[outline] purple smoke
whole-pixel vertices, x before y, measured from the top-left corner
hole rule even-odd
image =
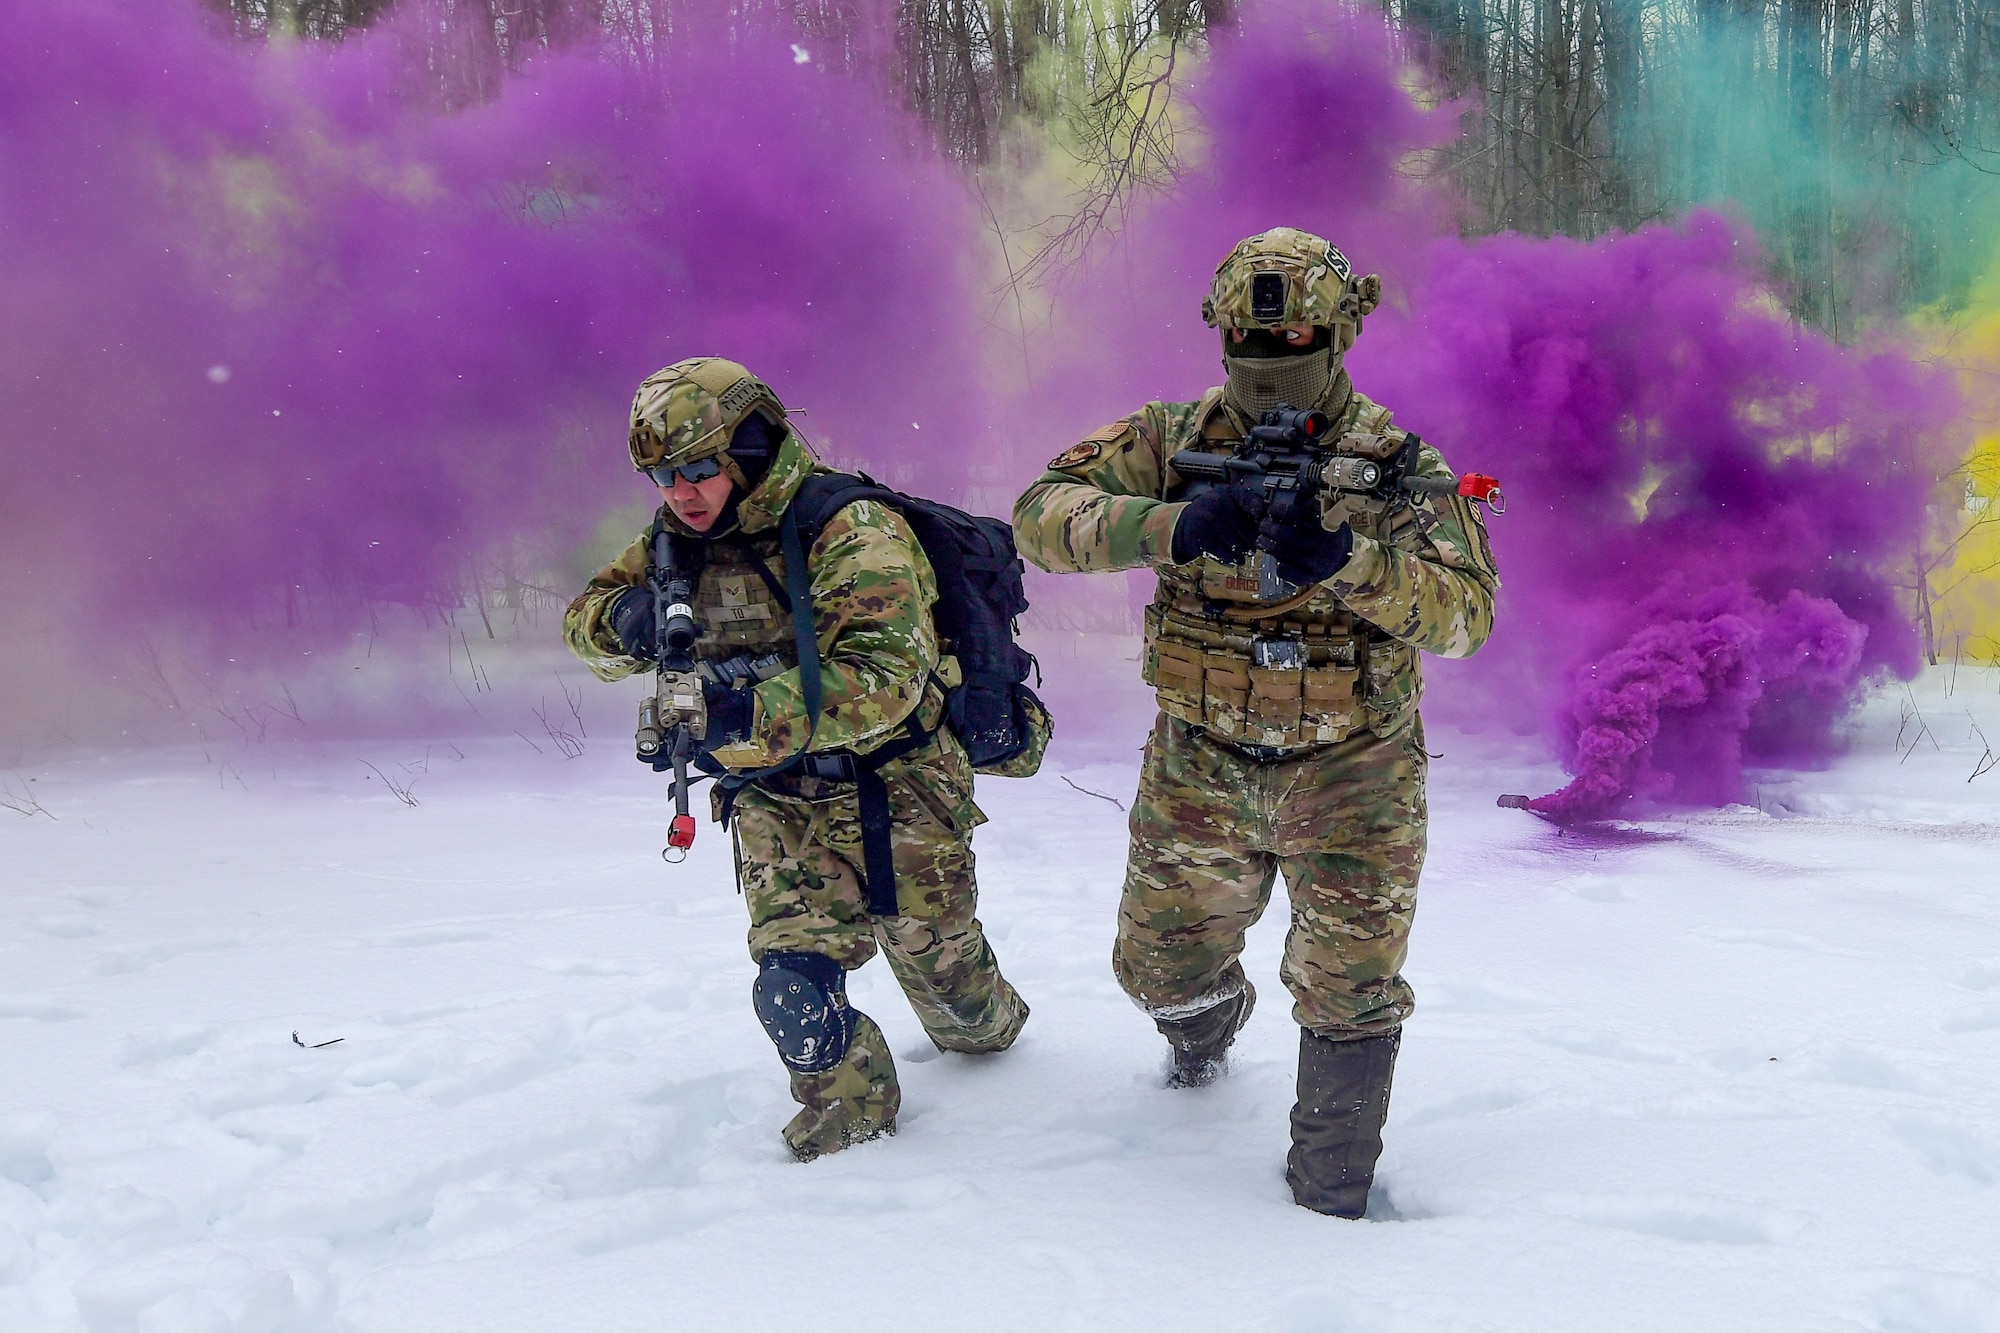
[[[1826,723],[1845,709],[1857,678],[1868,633],[1831,601],[1792,590],[1774,607],[1739,582],[1712,589],[1689,605],[1671,595],[1655,596],[1641,611],[1642,626],[1625,643],[1579,673],[1567,701],[1564,737],[1576,778],[1562,789],[1526,806],[1561,823],[1619,814],[1635,797],[1701,805],[1723,805],[1740,797],[1745,738],[1755,729],[1765,744],[1801,746],[1806,758]]]
[[[1408,320],[1391,323],[1356,351],[1356,379],[1402,407],[1402,421],[1446,445],[1457,465],[1501,474],[1512,508],[1491,526],[1503,569],[1502,634],[1467,670],[1437,672],[1447,712],[1470,712],[1453,690],[1471,683],[1480,709],[1538,728],[1553,711],[1576,782],[1535,806],[1556,818],[1594,818],[1624,810],[1631,795],[1707,804],[1740,798],[1743,763],[1812,763],[1832,753],[1834,726],[1872,675],[1916,669],[1916,638],[1893,572],[1919,542],[1931,481],[1963,447],[1951,377],[1893,345],[1845,350],[1785,320],[1758,285],[1754,243],[1720,218],[1699,216],[1680,226],[1587,244],[1508,237],[1437,245]]]
[[[867,73],[840,74],[780,22],[695,14],[643,68],[591,50],[545,59],[482,104],[447,115],[431,107],[394,29],[332,47],[250,47],[216,36],[193,4],[77,0],[0,9],[0,483],[0,649],[47,675],[86,668],[157,632],[201,633],[213,656],[266,652],[277,626],[338,641],[385,601],[452,607],[479,561],[518,541],[536,561],[580,544],[611,505],[639,495],[622,460],[623,408],[637,379],[675,357],[722,349],[764,371],[837,457],[1001,511],[1049,455],[1149,397],[1186,398],[1219,377],[1217,340],[1197,314],[1213,266],[1240,236],[1284,222],[1329,235],[1390,291],[1350,360],[1358,384],[1467,468],[1500,474],[1513,506],[1492,528],[1505,577],[1499,635],[1471,663],[1433,666],[1435,709],[1550,734],[1579,779],[1545,807],[1567,819],[1739,795],[1744,762],[1812,762],[1831,752],[1834,724],[1871,676],[1915,668],[1911,619],[1888,570],[1918,543],[1929,480],[1962,443],[1949,378],[1892,343],[1844,350],[1789,324],[1761,288],[1754,238],[1716,216],[1596,241],[1451,238],[1449,201],[1408,166],[1452,136],[1459,107],[1419,108],[1382,17],[1325,5],[1249,8],[1188,89],[1190,161],[1175,188],[1134,208],[1121,234],[1066,278],[1019,387],[991,388],[1000,335],[983,323],[981,225],[969,190]]]
[[[415,75],[393,30],[327,46],[250,46],[220,36],[187,0],[0,7],[0,367],[7,446],[0,472],[0,579],[17,613],[31,604],[101,649],[169,626],[197,626],[233,652],[255,653],[269,626],[299,624],[336,638],[365,621],[373,602],[451,605],[474,562],[520,534],[552,535],[557,550],[591,532],[610,502],[639,495],[621,455],[625,405],[638,378],[677,357],[721,349],[755,366],[796,406],[821,444],[934,488],[957,482],[956,454],[910,447],[922,434],[982,421],[965,263],[972,217],[959,179],[924,150],[920,130],[861,81],[799,58],[790,29],[680,25],[670,50],[644,71],[590,51],[545,60],[486,104],[444,115],[410,92]]]

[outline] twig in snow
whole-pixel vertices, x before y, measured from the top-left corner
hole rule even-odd
[[[1932,740],[1933,747],[1941,752],[1941,748],[1915,702],[1913,695],[1906,684],[1906,694],[1908,701],[1903,714],[1903,726],[1899,727],[1898,746],[1900,748],[1902,736],[1912,718],[1919,722],[1921,730],[1911,739],[1908,749],[1902,752],[1899,763],[1905,762],[1922,740],[1928,737]]]
[[[1983,743],[1984,751],[1967,780],[1968,784],[1990,771],[1996,766],[1996,757],[1990,743],[1975,720],[1971,720],[1973,729]],[[1968,711],[1969,720],[1972,717]]]
[[[407,806],[414,807],[420,804],[411,791],[412,783],[400,783],[386,774],[375,765],[363,759],[362,763],[381,779],[391,794]]]
[[[1062,781],[1074,790],[1086,795],[1114,804],[1122,812],[1126,807],[1114,797],[1081,786],[1072,781],[1067,775],[1062,775]]]
[[[531,709],[549,738],[566,759],[574,759],[583,753],[584,745],[576,736],[548,718],[545,701],[543,705]]]
[[[38,814],[48,817],[53,820],[57,818],[42,805],[29,784],[35,780],[29,778],[21,786],[19,794],[15,792],[13,780],[9,779],[4,785],[0,785],[0,808],[9,809],[29,819]]]
[[[568,688],[566,682],[559,672],[555,674],[569,709],[576,724],[576,731],[579,736],[587,737],[587,729],[581,716],[580,707],[583,697],[582,686],[573,694]]]

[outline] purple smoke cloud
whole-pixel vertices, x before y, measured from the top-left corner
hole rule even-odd
[[[256,652],[260,627],[301,623],[328,637],[350,632],[374,602],[446,604],[476,558],[522,531],[580,540],[613,500],[640,493],[621,458],[625,406],[638,379],[671,359],[721,349],[752,364],[799,407],[821,442],[935,488],[957,482],[955,455],[910,447],[920,428],[982,421],[965,265],[973,220],[959,179],[924,150],[920,130],[860,81],[796,58],[791,30],[678,28],[672,49],[645,73],[590,51],[545,60],[486,104],[443,115],[410,92],[414,73],[393,30],[341,44],[256,47],[218,36],[196,4],[82,0],[0,9],[0,305],[6,453],[0,468],[0,575],[9,601],[91,606],[94,633],[197,625],[237,652]]]
[[[1919,542],[1932,481],[1966,445],[1951,375],[1893,344],[1843,349],[1787,321],[1761,289],[1752,238],[1713,215],[1588,244],[1507,237],[1437,244],[1406,320],[1391,322],[1355,352],[1357,380],[1402,407],[1401,420],[1445,445],[1456,464],[1501,474],[1512,508],[1491,526],[1503,572],[1502,635],[1472,664],[1438,672],[1446,712],[1495,714],[1526,729],[1555,721],[1576,782],[1533,808],[1569,820],[1630,810],[1633,795],[1708,805],[1741,797],[1743,763],[1814,763],[1832,753],[1835,725],[1871,676],[1912,673],[1919,664],[1909,610],[1893,578]]]
[[[1859,675],[1868,632],[1831,601],[1792,590],[1774,607],[1739,582],[1716,587],[1686,606],[1682,597],[1656,594],[1640,612],[1641,625],[1625,643],[1578,673],[1565,702],[1564,737],[1575,778],[1561,790],[1528,802],[1527,808],[1562,823],[1606,818],[1648,798],[1692,805],[1722,805],[1740,797],[1745,743],[1754,730],[1770,756],[1789,741],[1794,758],[1811,758],[1826,725],[1845,710]]]
[[[1175,188],[1136,207],[1119,238],[1066,278],[1021,388],[994,389],[973,196],[882,94],[877,74],[830,71],[794,30],[692,25],[644,71],[589,49],[543,60],[482,104],[445,115],[424,100],[395,29],[329,47],[250,47],[216,36],[194,5],[75,0],[62,6],[0,8],[0,498],[0,613],[17,648],[29,624],[57,636],[35,652],[45,673],[151,632],[200,632],[212,653],[256,654],[277,624],[338,640],[382,602],[454,606],[469,568],[500,544],[531,536],[543,552],[580,542],[611,504],[639,494],[622,460],[623,409],[639,377],[684,354],[724,350],[763,371],[835,455],[948,497],[975,480],[992,510],[1080,433],[1150,398],[1186,398],[1220,377],[1218,343],[1197,315],[1213,266],[1242,235],[1283,223],[1327,234],[1390,290],[1349,361],[1357,382],[1466,469],[1500,474],[1513,506],[1492,528],[1505,579],[1499,635],[1477,659],[1432,667],[1435,709],[1549,735],[1578,779],[1541,808],[1565,820],[1631,812],[1649,801],[1719,802],[1740,795],[1743,763],[1812,763],[1831,752],[1835,724],[1869,678],[1916,667],[1909,615],[1889,571],[1918,541],[1930,478],[1964,443],[1949,378],[1891,342],[1846,350],[1790,325],[1763,291],[1754,237],[1713,215],[1600,241],[1451,238],[1449,202],[1405,166],[1453,135],[1459,107],[1420,108],[1381,16],[1316,4],[1249,8],[1188,88],[1190,161]]]

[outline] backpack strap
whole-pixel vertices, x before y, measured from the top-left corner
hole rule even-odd
[[[862,832],[865,905],[872,916],[899,916],[893,853],[893,818],[887,785],[878,770],[927,744],[934,735],[911,715],[900,737],[863,756],[847,751],[810,753],[823,703],[822,667],[813,619],[810,577],[805,555],[833,515],[850,503],[882,494],[882,489],[866,478],[831,472],[809,476],[787,508],[779,526],[790,608],[793,618],[803,700],[810,722],[805,744],[783,762],[748,772],[728,772],[717,781],[722,791],[722,819],[726,826],[741,788],[795,769],[825,780],[855,782]]]
[[[721,820],[727,826],[737,791],[749,783],[782,774],[798,766],[807,755],[816,732],[823,703],[822,665],[818,649],[804,543],[794,514],[789,506],[780,524],[781,547],[791,592],[790,598],[803,703],[808,719],[808,734],[803,745],[789,757],[773,765],[746,771],[729,771],[706,755],[702,756],[718,773],[718,786],[725,792]]]
[[[816,543],[826,524],[841,509],[862,499],[885,498],[890,493],[867,476],[833,472],[812,473],[802,482],[786,512],[797,517],[802,538],[808,548]]]

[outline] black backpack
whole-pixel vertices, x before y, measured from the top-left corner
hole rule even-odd
[[[1007,523],[885,488],[864,475],[816,472],[803,482],[778,525],[786,575],[783,589],[765,573],[792,616],[804,704],[816,732],[821,705],[821,665],[815,637],[806,554],[840,508],[864,499],[885,503],[903,515],[933,566],[939,589],[932,613],[938,636],[960,663],[962,683],[947,692],[945,718],[979,773],[1024,778],[1037,772],[1052,734],[1052,718],[1025,681],[1035,659],[1015,643],[1016,617],[1027,608],[1022,566]],[[929,742],[931,735],[911,718],[900,736],[865,754],[811,751],[811,739],[784,761],[756,770],[725,771],[704,753],[693,761],[718,781],[718,817],[728,826],[737,796],[746,786],[792,771],[856,784],[861,825],[865,903],[872,915],[897,915],[899,907],[893,861],[892,810],[881,767]],[[673,564],[697,568],[696,552],[682,562],[679,541],[672,541]],[[663,528],[655,523],[656,561]]]
[[[818,472],[805,480],[791,502],[804,546],[809,551],[830,519],[841,509],[862,499],[882,502],[903,515],[933,566],[939,590],[933,613],[937,634],[959,662],[963,683],[948,692],[946,720],[978,770],[1008,776],[1029,776],[1038,765],[1050,732],[1049,714],[1026,682],[1036,660],[1016,643],[1017,617],[1028,609],[1021,563],[1009,524],[999,519],[976,516],[937,501],[896,492],[863,475]]]

